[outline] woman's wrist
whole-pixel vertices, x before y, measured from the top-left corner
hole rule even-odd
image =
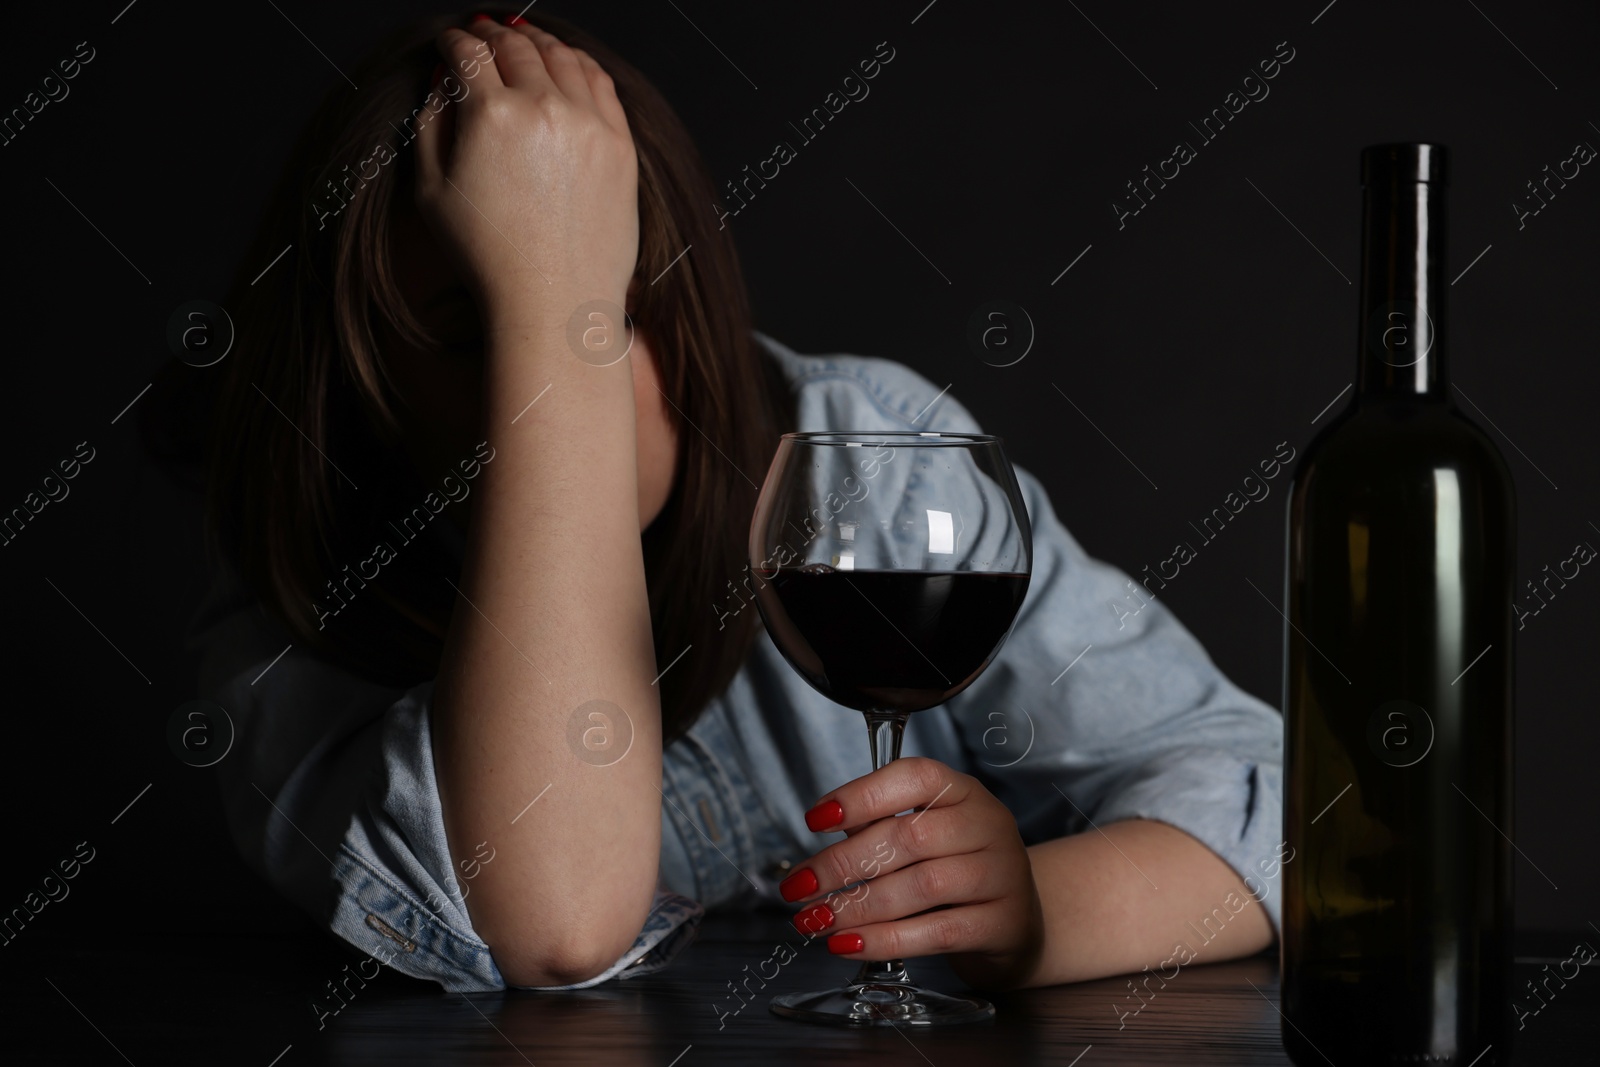
[[[1192,956],[1208,963],[1253,954],[1270,944],[1274,936],[1269,918],[1239,876],[1222,858],[1184,831],[1153,819],[1131,818],[1030,846],[1028,850],[1043,911],[1042,951],[1033,973],[1019,984],[1029,987],[1081,981],[1152,967],[1173,953],[1174,945],[1195,944]],[[1233,915],[1232,899],[1240,902],[1239,914],[1218,934],[1196,941],[1196,927],[1220,905]]]
[[[558,288],[539,284],[484,287],[476,296],[487,356],[493,358],[496,349],[513,349],[512,358],[525,358],[520,350],[531,348],[538,353],[559,353],[597,367],[610,364],[627,348],[626,338],[630,325],[625,313],[626,285],[562,285]],[[615,345],[615,355],[608,350]]]
[[[581,307],[608,305],[616,312],[621,312],[627,287],[567,283],[559,285],[536,279],[531,285],[522,281],[477,286],[476,299],[486,338],[493,334],[537,332],[550,332],[558,337]]]
[[[1045,946],[1042,932],[1037,938],[1013,950],[1004,952],[976,952],[951,954],[947,959],[958,977],[972,987],[1000,990],[1022,988],[1037,984]],[[1043,922],[1041,905],[1036,896],[1033,903],[1034,915],[1033,928],[1042,931]]]

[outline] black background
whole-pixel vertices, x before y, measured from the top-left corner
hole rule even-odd
[[[1600,137],[1594,57],[1600,18],[1593,4],[1304,2],[1203,5],[895,3],[748,5],[668,0],[637,4],[540,4],[590,28],[647,72],[686,118],[720,183],[790,140],[800,153],[730,224],[738,237],[761,329],[802,351],[885,355],[909,363],[961,400],[1046,484],[1063,519],[1089,551],[1134,573],[1158,560],[1282,441],[1301,448],[1354,374],[1360,146],[1386,140],[1438,140],[1453,150],[1451,277],[1488,249],[1450,290],[1450,374],[1505,452],[1520,493],[1519,583],[1600,538],[1595,461],[1594,268],[1600,181],[1589,166],[1521,230],[1511,206],[1529,179]],[[10,511],[82,440],[97,451],[64,500],[49,506],[0,555],[9,703],[0,802],[9,836],[0,911],[9,911],[82,840],[98,850],[72,892],[35,921],[58,929],[294,929],[306,923],[247,874],[224,839],[211,772],[182,765],[166,745],[167,719],[195,690],[180,636],[203,588],[196,504],[140,451],[137,418],[161,410],[160,385],[112,423],[168,361],[167,320],[185,300],[221,300],[289,145],[317,100],[391,27],[436,5],[386,2],[208,4],[117,0],[8,13],[11,32],[0,110],[9,111],[85,39],[97,56],[0,156],[0,208],[8,261],[0,511]],[[1517,915],[1522,928],[1574,929],[1600,916],[1600,869],[1593,850],[1600,575],[1586,569],[1518,635]],[[1286,476],[1172,581],[1164,598],[1234,679],[1278,706],[1283,619],[1249,583],[1280,599]],[[1158,162],[1281,41],[1296,54],[1254,102],[1121,231],[1109,205],[1144,165]],[[972,312],[995,298],[1025,307],[1037,336],[1025,360],[1001,369],[978,360],[965,341]],[[799,145],[790,128],[885,40],[896,57],[812,144]]]

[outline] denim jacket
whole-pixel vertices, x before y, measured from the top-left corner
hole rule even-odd
[[[912,716],[902,754],[928,756],[980,779],[1012,812],[1029,844],[1137,817],[1168,823],[1199,840],[1235,869],[1278,927],[1283,725],[1275,710],[1235,686],[1147,587],[1086,554],[1056,516],[1039,481],[1017,468],[1033,536],[1033,575],[1012,633],[985,673],[947,704]],[[430,739],[431,680],[404,691],[385,687],[298,652],[280,626],[224,572],[190,630],[202,654],[200,695],[225,707],[235,724],[234,750],[217,768],[234,842],[254,869],[335,935],[402,972],[462,992],[504,989],[508,984],[470,921],[443,823]],[[632,948],[584,986],[659,970],[692,939],[704,910],[781,904],[777,884],[790,868],[840,836],[809,832],[802,815],[824,792],[871,771],[862,718],[819,694],[784,660],[762,629],[734,681],[663,754],[662,846],[655,903]],[[847,355],[803,356],[759,334],[796,394],[799,429],[980,431],[957,400],[902,364]],[[460,531],[438,521],[430,527],[461,551]]]

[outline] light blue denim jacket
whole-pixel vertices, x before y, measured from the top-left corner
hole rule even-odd
[[[1136,817],[1163,821],[1197,838],[1237,870],[1279,926],[1282,730],[1279,714],[1226,679],[1195,639],[1146,587],[1087,555],[1057,518],[1039,481],[1017,468],[1034,535],[1033,577],[1012,634],[984,675],[945,705],[912,716],[902,754],[927,756],[978,777],[1014,814],[1025,842],[1033,843]],[[200,693],[227,709],[237,728],[233,751],[217,765],[232,835],[251,867],[333,933],[398,970],[463,993],[507,987],[487,946],[471,926],[443,825],[430,740],[431,680],[405,691],[381,686],[302,654],[267,614],[224,573],[195,619],[192,633],[203,654]],[[782,904],[775,885],[789,869],[837,838],[808,831],[802,815],[826,791],[871,771],[862,717],[821,697],[788,665],[762,630],[730,686],[663,755],[662,850],[655,904],[633,947],[590,984],[657,971],[691,941],[704,909]],[[976,421],[955,399],[903,365],[873,357],[800,355],[758,334],[793,386],[800,429],[979,431]],[[438,521],[430,526],[460,551],[460,531]]]

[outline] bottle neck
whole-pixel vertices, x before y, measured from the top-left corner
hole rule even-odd
[[[1361,342],[1357,386],[1358,399],[1416,398],[1446,399],[1448,387],[1445,372],[1445,272],[1446,226],[1445,186],[1430,182],[1393,179],[1374,181],[1364,190],[1361,277]]]

